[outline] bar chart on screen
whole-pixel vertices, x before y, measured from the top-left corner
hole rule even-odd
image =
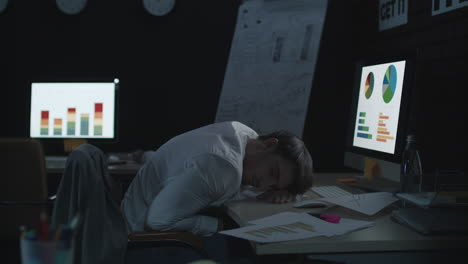
[[[32,137],[55,138],[114,138],[115,94],[114,83],[33,83],[31,101],[30,133]]]
[[[94,103],[93,123],[90,127],[90,113],[79,113],[79,118],[77,121],[77,108],[71,107],[66,107],[66,116],[60,116],[47,110],[40,110],[41,122],[40,127],[37,128],[40,130],[40,135],[45,136],[49,136],[49,115],[54,115],[53,122],[53,136],[87,136],[91,135],[98,136],[102,136],[103,128],[103,103]],[[66,127],[62,126],[66,123]],[[90,132],[92,127],[92,133]]]

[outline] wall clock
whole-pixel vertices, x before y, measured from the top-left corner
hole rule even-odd
[[[87,0],[56,0],[56,3],[59,10],[66,14],[71,15],[79,14],[86,6],[87,2]]]
[[[155,16],[162,16],[166,15],[170,12],[171,12],[175,5],[175,0],[143,0],[143,5],[146,11]]]

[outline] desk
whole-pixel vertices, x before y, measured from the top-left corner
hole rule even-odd
[[[390,219],[390,212],[394,209],[396,209],[396,205],[391,205],[378,213],[370,217],[348,209],[337,206],[325,209],[298,209],[292,207],[292,203],[284,204],[270,204],[252,199],[251,200],[231,201],[226,206],[227,214],[242,227],[247,225],[248,221],[286,211],[301,212],[321,212],[339,215],[345,217],[363,220],[375,221],[375,226],[361,230],[355,231],[341,236],[327,237],[318,237],[307,239],[273,243],[262,243],[250,242],[256,255],[288,254],[324,254],[337,253],[378,252],[413,251],[456,249],[468,249],[468,236],[424,236],[408,228],[397,223]],[[346,176],[342,174],[322,174],[318,176],[318,185],[324,185],[334,182],[335,178]],[[306,194],[312,196],[316,195],[311,192]]]
[[[55,194],[57,190],[60,180],[65,168],[66,160],[66,156],[46,156],[46,168],[48,176],[48,190],[49,196]],[[136,175],[142,164],[138,163],[134,161],[127,161],[125,164],[111,165],[108,166],[108,170],[111,175],[122,185],[123,190],[125,190]]]
[[[131,175],[135,176],[138,170],[141,168],[142,164],[137,163],[134,161],[127,161],[125,164],[111,165],[108,166],[109,172],[113,175],[120,175],[124,176],[127,175]],[[63,173],[65,167],[66,161],[66,156],[46,156],[46,165],[47,173]]]

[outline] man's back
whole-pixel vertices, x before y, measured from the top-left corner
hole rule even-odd
[[[166,229],[178,228],[197,233],[205,233],[207,228],[212,231],[213,220],[202,221],[203,217],[182,223],[176,223],[180,220],[173,217],[190,217],[190,213],[196,214],[195,207],[218,206],[236,195],[241,183],[242,167],[242,161],[248,139],[258,137],[253,130],[238,122],[223,122],[199,128],[174,137],[149,156],[147,161],[130,186],[122,203],[122,210],[127,219],[127,223],[131,231],[143,230],[149,224],[147,220],[154,220],[157,226],[170,222]]]

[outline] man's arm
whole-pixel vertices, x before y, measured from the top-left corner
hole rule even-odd
[[[195,234],[208,234],[216,232],[220,225],[217,218],[199,214],[201,210],[206,208],[223,197],[225,185],[224,177],[235,177],[235,171],[230,163],[222,159],[212,155],[204,155],[199,157],[192,162],[188,163],[183,175],[176,177],[162,189],[152,202],[147,213],[146,220],[146,227],[150,229],[163,231],[168,230],[189,231]]]
[[[296,200],[296,195],[292,194],[286,190],[269,190],[261,194],[256,197],[257,199],[273,203],[285,203],[292,202]]]

